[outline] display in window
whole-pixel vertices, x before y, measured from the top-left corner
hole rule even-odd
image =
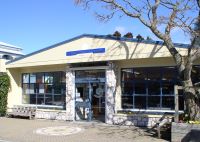
[[[36,74],[30,74],[30,83],[36,83]]]
[[[133,96],[122,96],[122,108],[127,109],[133,109]]]
[[[44,73],[41,72],[37,73],[30,73],[22,74],[22,87],[23,91],[22,102],[28,104],[44,105],[48,105],[63,106],[64,109],[65,102],[65,98],[66,82],[61,83],[61,78],[65,79],[65,73],[63,72],[48,72]]]
[[[29,83],[29,74],[23,74],[23,83]]]

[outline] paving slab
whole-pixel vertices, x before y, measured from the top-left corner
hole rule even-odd
[[[150,134],[143,129],[136,127],[109,125],[104,123],[92,122],[68,122],[64,121],[46,120],[33,120],[14,118],[10,118],[0,117],[0,142],[134,142],[142,142],[140,141],[147,142],[167,142],[164,140],[155,138]],[[44,134],[37,133],[37,131],[38,131]]]

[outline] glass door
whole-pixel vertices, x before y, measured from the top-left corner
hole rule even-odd
[[[91,102],[91,98],[92,90],[91,85],[88,81],[88,83],[76,83],[76,89],[75,93],[76,91],[75,98],[76,96],[75,101],[76,99],[75,104],[75,115],[76,113],[75,118],[77,120],[86,120],[91,121],[92,117]]]
[[[75,87],[75,120],[89,120],[87,121],[96,120],[104,121],[105,119],[105,70],[82,70],[80,71],[76,71],[75,82],[76,80]]]
[[[92,90],[93,90],[91,95],[92,99],[91,101],[92,103],[92,108],[93,120],[103,121],[104,123],[105,117],[105,83],[103,82],[92,82],[91,84]]]
[[[105,117],[105,83],[99,82],[88,82],[86,83],[76,83],[76,94],[75,109],[76,113],[75,118],[77,120],[86,120],[91,121],[92,119],[95,120],[104,121]]]

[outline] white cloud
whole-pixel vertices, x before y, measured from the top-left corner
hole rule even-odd
[[[123,35],[126,34],[127,31],[125,27],[121,26],[116,26],[114,30],[115,31],[113,32],[118,31]]]

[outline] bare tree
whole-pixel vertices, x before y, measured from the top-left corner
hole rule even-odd
[[[176,64],[178,70],[182,85],[184,89],[186,108],[185,112],[189,115],[190,120],[200,120],[200,98],[197,92],[191,79],[191,73],[193,66],[194,61],[200,58],[200,1],[198,0],[75,0],[75,3],[84,7],[85,8],[92,8],[94,5],[95,9],[99,6],[105,10],[95,11],[96,15],[99,20],[106,21],[112,19],[114,15],[122,16],[126,16],[135,19],[139,20],[142,24],[151,30],[158,38],[162,40],[171,54]],[[172,38],[171,33],[175,28],[179,28],[191,36],[191,43],[187,49],[188,51],[187,56],[182,56],[175,47]],[[165,28],[160,29],[161,26]],[[196,26],[194,29],[194,24]]]

